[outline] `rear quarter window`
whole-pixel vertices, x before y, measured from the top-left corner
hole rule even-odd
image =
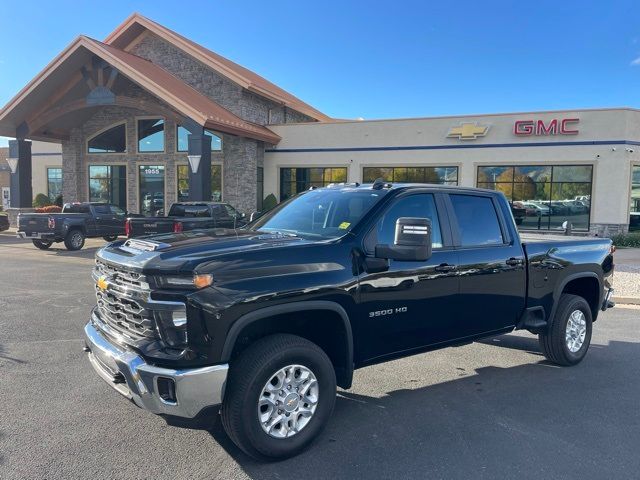
[[[468,195],[451,194],[450,198],[455,214],[462,247],[493,245],[500,245],[504,243],[504,239],[493,200],[489,197]]]

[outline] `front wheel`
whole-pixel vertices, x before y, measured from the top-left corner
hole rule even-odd
[[[69,250],[72,251],[80,250],[84,245],[85,241],[85,237],[81,230],[70,230],[64,240],[65,247]]]
[[[334,408],[336,393],[336,379],[332,363],[323,350],[313,343],[303,338],[292,335],[280,334],[262,338],[245,350],[230,368],[221,414],[224,428],[233,442],[247,454],[259,460],[287,458],[299,453],[311,443],[324,428]]]
[[[118,239],[118,235],[110,235],[106,236],[103,236],[103,239],[108,242],[112,242],[117,240]]]
[[[564,366],[574,365],[580,362],[585,356],[589,348],[592,334],[592,315],[590,307],[586,300],[578,295],[562,294],[559,300],[556,312],[546,332],[539,334],[540,346],[546,358],[553,363]]]
[[[39,249],[43,250],[47,250],[51,247],[52,243],[51,241],[39,240],[34,240],[36,239],[32,240],[33,245]]]

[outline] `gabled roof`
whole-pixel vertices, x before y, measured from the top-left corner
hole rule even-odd
[[[24,120],[28,111],[45,102],[48,98],[64,81],[68,81],[66,70],[77,71],[81,54],[88,52],[99,57],[114,67],[122,74],[163,101],[176,111],[208,128],[228,133],[265,141],[275,145],[281,138],[266,127],[245,121],[235,115],[160,67],[142,58],[85,36],[79,36],[62,52],[0,111],[0,134],[14,136],[16,127]]]
[[[119,26],[105,39],[105,43],[112,45],[120,49],[124,50],[136,40],[146,30],[155,34],[211,68],[215,71],[250,91],[295,110],[319,121],[327,121],[331,118],[279,87],[257,74],[215,53],[169,29],[135,12]]]

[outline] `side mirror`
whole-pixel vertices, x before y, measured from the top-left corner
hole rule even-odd
[[[244,219],[246,216],[246,212],[245,214],[244,212],[240,214],[240,218]]]
[[[426,261],[432,256],[432,239],[431,220],[427,218],[401,217],[396,221],[394,245],[380,244],[376,245],[375,250],[375,257],[403,261]]]

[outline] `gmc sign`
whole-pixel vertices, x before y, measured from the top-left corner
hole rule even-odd
[[[538,136],[561,135],[575,135],[579,133],[577,129],[571,127],[579,122],[579,118],[568,118],[564,119],[553,119],[545,123],[545,120],[519,120],[515,122],[513,133],[518,136]]]

